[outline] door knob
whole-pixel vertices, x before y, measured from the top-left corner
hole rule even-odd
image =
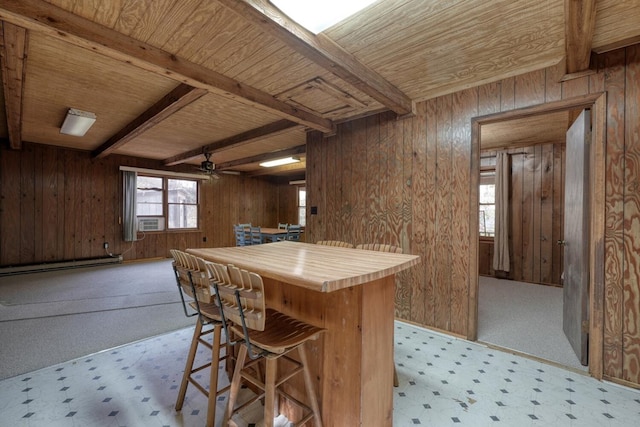
[[[563,240],[557,240],[557,245],[567,245],[567,242]]]

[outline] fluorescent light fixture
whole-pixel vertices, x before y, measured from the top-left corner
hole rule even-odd
[[[75,136],[84,136],[86,133],[96,120],[96,115],[93,113],[70,108],[60,129],[60,133]]]
[[[292,19],[313,33],[317,34],[363,9],[372,3],[377,0],[271,0],[272,3]]]
[[[289,157],[285,158],[282,158],[270,161],[260,163],[259,165],[263,167],[272,167],[284,165],[299,162],[300,160],[299,158],[293,157]]]

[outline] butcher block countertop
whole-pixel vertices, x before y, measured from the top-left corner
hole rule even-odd
[[[289,241],[248,246],[215,248],[187,249],[189,253],[207,260],[227,264],[232,264],[240,268],[255,272],[262,276],[320,292],[331,292],[365,283],[397,273],[419,263],[419,256],[336,247]]]

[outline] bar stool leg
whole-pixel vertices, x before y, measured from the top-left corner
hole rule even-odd
[[[198,319],[195,328],[187,360],[184,371],[183,377],[175,407],[176,411],[180,411],[182,408],[186,394],[187,387],[193,366],[195,358],[198,345],[198,340],[201,334],[202,329],[203,325],[200,319]]]
[[[212,356],[212,361],[210,369],[210,382],[208,400],[207,420],[206,427],[214,427],[215,422],[216,404],[218,389],[218,381],[219,365],[221,342],[221,336],[222,326],[219,324],[215,324],[213,331]]]
[[[399,379],[397,374],[397,370],[394,361],[393,372],[393,386],[395,387],[399,387]]]
[[[277,358],[266,357],[265,387],[264,417],[264,427],[273,427],[274,420],[275,416],[274,412],[275,402],[275,385],[277,377]]]
[[[314,386],[309,368],[306,350],[304,343],[298,347],[298,349],[300,360],[303,365],[303,373],[307,395],[309,397],[312,411],[313,411],[315,424],[316,427],[322,427],[322,420],[320,411]]]
[[[240,345],[239,351],[231,383],[228,401],[222,426],[228,426],[235,406],[241,383],[241,372],[244,367],[247,355],[247,349],[245,345]]]

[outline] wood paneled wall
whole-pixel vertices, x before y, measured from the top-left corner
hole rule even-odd
[[[317,133],[309,133],[307,151],[308,206],[318,206],[318,215],[308,215],[308,241],[336,239],[358,243],[372,241],[401,245],[405,252],[421,255],[422,263],[399,278],[396,293],[396,316],[409,321],[467,336],[469,323],[469,297],[476,261],[470,259],[470,224],[471,202],[470,174],[473,151],[471,144],[471,118],[603,91],[607,92],[605,276],[604,377],[640,385],[640,181],[640,46],[636,45],[597,57],[598,73],[560,83],[558,69],[552,67],[418,103],[415,117],[397,120],[391,114],[383,114],[340,125],[335,136],[324,139]]]
[[[525,282],[561,285],[561,276],[563,269],[563,248],[555,243],[563,238],[564,202],[564,178],[565,146],[563,141],[557,144],[543,144],[527,147],[521,147],[505,150],[510,154],[511,166],[510,205],[510,251],[511,267],[507,278]],[[482,242],[479,247],[479,270],[481,274],[493,274],[492,258],[483,252],[492,250],[490,243]],[[486,153],[490,155],[496,152]]]
[[[278,222],[283,223],[294,224],[298,224],[298,213],[297,198],[298,186],[294,185],[289,185],[288,183],[284,183],[278,186],[278,198],[279,202],[278,207]],[[277,224],[273,224],[273,226],[277,226]]]
[[[119,166],[123,165],[154,169],[164,169],[158,161],[118,156],[110,156],[104,159],[92,160],[89,153],[49,146],[25,143],[22,151],[9,150],[4,145],[0,152],[0,266],[16,265],[79,259],[104,256],[103,242],[109,242],[109,251],[115,254],[124,254],[124,260],[167,257],[171,248],[233,246],[235,242],[231,224],[242,222],[273,226],[278,223],[278,205],[287,206],[287,201],[278,197],[278,185],[262,179],[240,177],[221,174],[221,179],[204,181],[201,187],[201,227],[199,231],[147,233],[144,239],[133,243],[123,242],[120,220],[122,213],[122,180]],[[183,166],[182,171],[193,172],[191,166]]]
[[[565,144],[544,144],[515,150],[511,157],[511,219],[510,246],[513,252],[511,277],[516,280],[527,282],[553,284],[560,285],[563,268],[563,248],[555,243],[563,238],[564,202],[564,176]]]

